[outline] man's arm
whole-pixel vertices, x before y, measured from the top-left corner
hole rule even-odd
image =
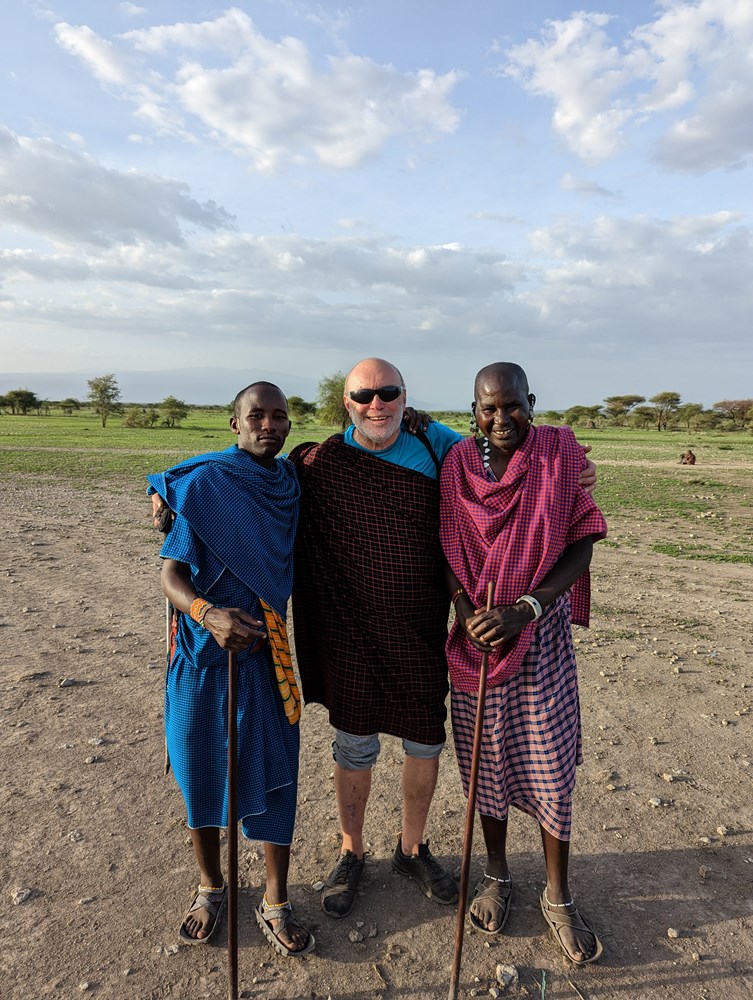
[[[268,637],[263,630],[264,623],[254,618],[245,611],[237,608],[216,608],[210,604],[209,609],[205,611],[201,622],[203,626],[209,630],[221,648],[238,652]],[[161,573],[161,583],[164,594],[175,608],[190,616],[192,604],[200,599],[192,586],[189,567],[185,564],[172,559],[164,559]]]

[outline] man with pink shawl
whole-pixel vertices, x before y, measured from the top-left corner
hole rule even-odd
[[[532,427],[535,398],[529,391],[525,371],[515,364],[496,363],[481,370],[476,377],[473,413],[478,434],[453,447],[444,461],[441,476],[441,538],[456,617],[446,645],[452,690],[452,722],[458,762],[467,793],[481,658],[486,651],[489,666],[477,803],[489,859],[469,910],[470,922],[483,933],[500,934],[510,912],[513,887],[505,849],[510,804],[536,818],[541,831],[548,882],[540,898],[542,912],[565,956],[577,965],[596,960],[603,950],[600,941],[577,910],[567,881],[575,766],[582,763],[580,717],[571,623],[588,626],[590,597],[588,569],[594,541],[606,536],[606,522],[593,500],[577,482],[584,455],[569,427]],[[492,609],[485,612],[487,583],[493,582]]]

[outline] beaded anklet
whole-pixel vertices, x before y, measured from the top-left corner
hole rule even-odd
[[[563,908],[574,905],[574,898],[567,902],[557,904],[549,902],[546,892],[546,887],[543,892],[543,897],[544,901],[548,907]]]

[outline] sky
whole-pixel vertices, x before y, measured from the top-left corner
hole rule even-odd
[[[515,361],[525,367],[540,410],[599,404],[610,395],[678,392],[685,403],[753,396],[753,4],[751,0],[639,1],[583,0],[583,5],[546,0],[365,0],[355,5],[274,0],[222,4],[168,0],[141,3],[16,0],[0,9],[0,394],[22,385],[47,398],[86,397],[86,379],[114,372],[126,401],[157,401],[172,393],[190,402],[224,402],[255,378],[272,378],[288,393],[314,400],[319,380],[368,356],[386,357],[401,369],[412,401],[431,409],[469,406],[476,370],[494,361]]]

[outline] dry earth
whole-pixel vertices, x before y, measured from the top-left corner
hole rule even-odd
[[[157,550],[140,489],[75,489],[61,483],[18,476],[4,482],[5,512],[0,567],[0,737],[3,765],[0,995],[15,1000],[49,997],[196,998],[227,996],[225,928],[209,947],[178,947],[177,926],[196,879],[179,792],[162,773],[161,685],[164,644]],[[627,519],[611,522],[611,544],[599,546],[593,565],[594,609],[592,630],[578,630],[585,759],[577,787],[571,882],[579,904],[602,937],[605,951],[600,963],[576,970],[559,956],[537,907],[543,872],[540,844],[531,820],[516,814],[510,823],[515,907],[503,938],[466,934],[460,994],[488,996],[498,962],[515,965],[520,981],[501,995],[558,998],[736,1000],[753,996],[753,711],[751,567],[679,560],[651,553],[650,544],[669,526]],[[362,897],[351,918],[336,924],[323,915],[311,884],[326,877],[338,845],[326,715],[317,705],[303,711],[300,803],[290,890],[299,913],[317,935],[317,950],[301,961],[273,955],[251,918],[263,870],[256,844],[241,844],[239,988],[243,997],[414,1000],[446,996],[454,937],[455,909],[436,906],[391,872],[389,862],[399,823],[399,748],[388,739],[377,768],[367,821],[371,852]],[[433,850],[451,869],[458,870],[465,811],[453,754],[447,746],[429,826]],[[478,833],[470,876],[475,882],[483,862]],[[697,538],[711,527],[699,520]]]

